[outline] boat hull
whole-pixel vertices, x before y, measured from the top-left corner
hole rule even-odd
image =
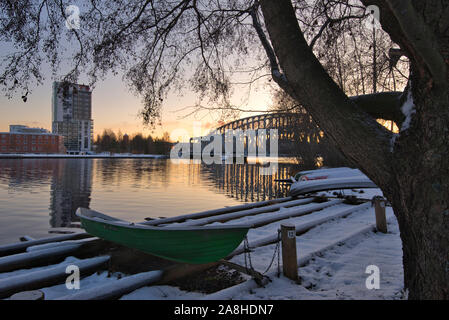
[[[143,252],[176,262],[195,264],[202,264],[217,261],[226,257],[242,242],[248,231],[248,227],[216,228],[210,228],[204,227],[187,229],[167,229],[163,227],[143,227],[137,228],[130,226],[107,223],[84,218],[80,216],[82,226],[88,233],[106,240],[143,251]]]

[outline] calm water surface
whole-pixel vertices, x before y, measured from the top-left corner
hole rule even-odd
[[[145,217],[168,217],[222,207],[269,199],[285,195],[287,191],[273,179],[285,178],[295,171],[295,164],[280,164],[276,175],[270,176],[259,175],[260,166],[256,164],[232,165],[209,165],[194,163],[176,164],[164,159],[0,159],[0,244],[18,241],[20,236],[27,235],[34,237],[48,236],[48,229],[58,227],[70,227],[71,223],[79,221],[74,213],[78,207],[87,207],[122,219],[136,222],[143,221]]]

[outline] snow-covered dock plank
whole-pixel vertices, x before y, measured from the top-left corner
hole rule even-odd
[[[53,261],[55,261],[81,248],[82,244],[70,244],[62,246],[35,251],[16,254],[0,258],[0,272],[6,272],[22,268],[28,268],[32,267]]]
[[[277,199],[263,201],[259,202],[240,205],[227,207],[211,210],[190,214],[182,215],[174,217],[164,218],[152,220],[140,223],[140,224],[156,226],[158,225],[172,223],[180,223],[187,220],[192,219],[198,219],[206,217],[220,215],[228,213],[234,212],[256,208],[263,207],[279,203],[284,203],[289,201],[293,199],[292,197],[286,197]]]
[[[312,204],[284,209],[269,216],[263,217],[256,217],[247,220],[246,224],[250,224],[252,228],[258,228],[276,221],[284,220],[290,218],[297,217],[309,214],[315,211],[318,211],[331,206],[337,205],[343,202],[344,200],[337,199],[322,203]]]
[[[56,300],[103,300],[120,298],[122,296],[140,288],[149,285],[158,281],[162,278],[163,271],[159,270],[151,271],[137,274],[125,277],[111,283],[109,283],[84,290],[55,299]]]
[[[0,279],[0,299],[8,297],[15,293],[30,290],[34,290],[62,282],[68,277],[66,270],[67,266],[75,264],[73,262],[69,262],[55,266],[51,266],[43,270],[33,271],[18,275],[2,279]],[[79,268],[80,274],[83,276],[95,272],[109,261],[110,257],[107,256],[98,257],[77,261],[75,265]]]
[[[31,252],[46,249],[52,248],[61,247],[74,244],[85,244],[91,242],[97,241],[100,239],[97,237],[90,237],[92,238],[88,238],[77,240],[70,240],[58,242],[53,242],[44,244],[40,244],[29,247],[25,250],[28,252]]]
[[[287,208],[309,204],[309,203],[313,202],[313,198],[303,199],[290,201],[278,204],[276,204],[260,208],[257,208],[246,210],[210,217],[200,219],[185,221],[187,222],[176,224],[182,226],[199,226],[213,223],[214,222],[224,222],[244,217],[256,215],[261,213],[272,212],[276,211],[282,208]]]
[[[78,239],[80,238],[91,237],[90,235],[84,232],[79,232],[77,233],[64,235],[48,237],[34,240],[26,241],[3,245],[0,246],[0,257],[12,254],[23,251],[25,251],[28,247],[47,243]]]

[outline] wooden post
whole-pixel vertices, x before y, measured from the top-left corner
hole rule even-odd
[[[375,213],[376,221],[376,227],[378,231],[383,233],[387,233],[387,225],[386,216],[385,201],[386,200],[381,197],[376,197],[372,200],[374,200]]]
[[[286,277],[295,281],[298,281],[297,251],[296,250],[296,234],[295,225],[286,223],[281,225],[281,230],[282,252],[282,256],[283,272]]]

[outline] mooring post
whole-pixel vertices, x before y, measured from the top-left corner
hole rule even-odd
[[[299,281],[298,274],[297,256],[296,245],[296,233],[295,226],[292,224],[285,223],[287,224],[281,224],[281,232],[282,252],[282,256],[283,272],[286,277],[295,281]]]
[[[385,199],[379,196],[377,196],[373,198],[373,199],[375,210],[376,223],[376,227],[378,231],[383,233],[387,233],[387,228]]]

